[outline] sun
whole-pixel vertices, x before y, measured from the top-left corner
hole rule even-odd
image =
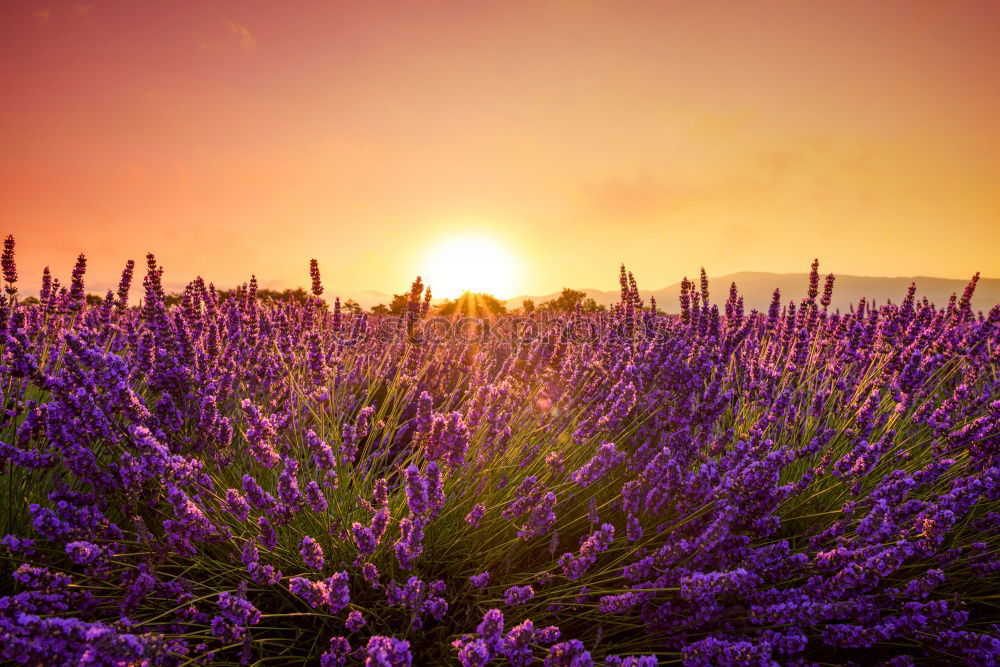
[[[516,261],[502,244],[493,239],[478,237],[455,237],[445,240],[431,248],[424,261],[422,268],[423,281],[430,286],[434,296],[453,299],[465,292],[488,293],[500,299],[510,298],[515,285]]]

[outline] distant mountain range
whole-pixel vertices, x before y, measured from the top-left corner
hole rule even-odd
[[[871,303],[883,304],[890,301],[898,303],[904,298],[910,283],[916,283],[918,300],[924,297],[939,305],[944,305],[952,293],[961,295],[968,281],[921,276],[911,277],[877,277],[846,275],[837,275],[831,308],[844,311],[864,297]],[[724,304],[728,296],[730,284],[734,282],[743,298],[746,311],[753,309],[766,311],[775,288],[780,289],[783,303],[804,298],[808,288],[808,273],[739,272],[710,278],[710,298],[713,303]],[[656,297],[657,307],[669,313],[679,312],[680,282],[656,290],[640,290],[640,294],[648,305],[650,296]],[[972,303],[975,309],[987,310],[1000,301],[1000,279],[983,278],[979,281]],[[586,294],[603,306],[619,302],[620,292],[585,289]],[[505,301],[508,309],[519,308],[525,299],[533,299],[536,305],[558,297],[560,292],[543,295],[523,295]],[[820,291],[824,282],[821,276]]]
[[[847,275],[837,275],[831,308],[845,310],[865,296],[870,303],[884,304],[888,300],[898,303],[904,298],[910,283],[917,283],[917,299],[925,297],[939,305],[944,305],[952,293],[961,295],[968,281],[924,276],[906,277],[878,277]],[[711,301],[721,306],[728,297],[729,285],[734,281],[743,298],[746,311],[752,309],[767,310],[774,288],[780,288],[783,303],[804,298],[808,287],[808,273],[739,272],[716,277],[709,276]],[[980,278],[973,300],[973,308],[985,310],[1000,302],[1000,278]],[[640,294],[648,305],[650,296],[655,297],[659,308],[669,313],[679,312],[680,282],[656,290],[640,290]],[[343,299],[352,298],[367,310],[378,304],[389,304],[393,298],[391,294],[375,290],[365,290],[339,296]],[[600,304],[607,306],[619,302],[619,290],[585,289],[581,290]],[[560,292],[538,295],[522,295],[504,301],[509,310],[520,307],[525,299],[532,299],[537,304],[559,297]],[[334,294],[323,295],[332,301]],[[443,299],[434,299],[436,304]]]

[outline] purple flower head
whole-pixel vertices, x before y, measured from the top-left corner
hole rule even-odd
[[[323,470],[333,470],[336,466],[336,459],[332,448],[324,440],[320,439],[314,431],[310,429],[305,434],[304,438],[307,446],[311,452],[313,460],[318,467]]]
[[[75,563],[81,565],[91,564],[103,556],[103,549],[97,545],[86,541],[74,541],[66,544],[65,550],[70,559]]]
[[[312,294],[317,297],[322,296],[324,289],[321,282],[321,278],[317,259],[310,259],[310,274],[312,282],[311,289]]]
[[[357,632],[366,625],[366,621],[363,615],[360,611],[355,610],[350,612],[345,622],[345,628],[351,632]]]
[[[427,474],[426,474],[428,494],[428,501],[430,512],[429,520],[434,518],[445,502],[444,485],[440,470],[435,462],[430,462],[427,466]]]
[[[196,552],[196,544],[201,542],[214,541],[221,537],[219,530],[207,517],[195,501],[183,491],[175,486],[168,486],[167,499],[172,507],[176,518],[165,520],[163,526],[172,547],[181,554],[192,555]]]
[[[453,412],[447,415],[439,414],[434,414],[431,419],[430,425],[423,434],[426,458],[431,461],[444,461],[453,468],[461,466],[464,462],[471,436],[469,429],[460,412]]]
[[[416,576],[411,576],[403,587],[399,587],[395,581],[391,581],[387,591],[387,601],[392,606],[403,606],[411,611],[411,628],[417,630],[423,627],[426,616],[440,621],[448,609],[448,603],[440,596],[445,590],[444,582],[439,580],[428,584]]]
[[[0,545],[6,548],[12,553],[25,553],[25,555],[32,555],[34,551],[35,541],[29,538],[20,538],[11,534],[9,534],[0,539]]]
[[[347,664],[352,648],[348,640],[342,636],[335,636],[330,639],[329,648],[320,658],[320,663],[321,667],[342,667]]]
[[[378,510],[372,518],[370,530],[377,544],[381,539],[384,534],[391,516],[390,511],[388,506],[384,506]]]
[[[378,582],[379,574],[378,567],[371,563],[364,563],[361,568],[362,575],[366,582],[375,589],[379,589],[380,585]]]
[[[408,641],[377,635],[373,635],[369,640],[365,648],[365,667],[409,667],[412,663],[412,657],[410,651],[410,645]]]
[[[820,277],[819,272],[819,260],[814,258],[809,275],[809,285],[807,295],[808,301],[814,301],[819,293],[819,281]]]
[[[407,504],[413,517],[419,517],[425,515],[430,509],[428,484],[426,479],[420,474],[419,470],[414,464],[410,464],[406,469],[406,490]]]
[[[559,639],[561,635],[560,627],[552,625],[554,626],[548,626],[539,631],[537,637],[538,644],[549,645],[556,643]]]
[[[513,586],[507,589],[504,593],[504,599],[507,606],[513,607],[523,605],[534,597],[534,591],[531,585],[525,585],[523,586]]]
[[[289,581],[289,591],[306,601],[309,606],[315,608],[326,605],[332,613],[337,613],[349,604],[350,598],[348,583],[349,578],[346,572],[339,572],[322,581],[315,581],[301,577],[292,577]]]
[[[230,488],[226,490],[225,505],[226,510],[234,516],[238,521],[242,522],[246,520],[251,510],[250,506],[246,499],[240,492],[235,489]]]
[[[509,663],[517,667],[526,667],[534,662],[533,645],[536,641],[538,632],[531,620],[527,620],[509,630],[503,640],[502,651],[507,658]]]
[[[246,432],[246,438],[252,455],[257,462],[269,468],[274,467],[281,460],[273,444],[277,436],[277,432],[271,420],[263,416],[255,405],[248,399],[243,399],[241,406],[248,424]]]
[[[832,296],[834,289],[834,285],[836,277],[835,275],[831,273],[826,276],[824,284],[823,292],[820,303],[824,310],[828,309],[832,301]]]
[[[433,414],[433,397],[427,391],[423,391],[418,398],[416,415],[415,420],[415,427],[418,432],[426,432],[430,427]]]
[[[492,608],[486,612],[481,622],[477,625],[476,632],[483,638],[490,650],[494,653],[500,653],[502,649],[502,643],[505,619],[501,609]]]
[[[589,653],[581,641],[574,639],[568,641],[556,644],[551,647],[543,662],[545,667],[592,667],[594,663]]]
[[[129,291],[132,283],[135,264],[134,260],[129,259],[126,263],[121,276],[117,291],[118,301],[117,305],[119,309],[123,311],[127,308]]]
[[[361,554],[366,555],[373,554],[378,543],[370,528],[358,522],[353,522],[351,526],[351,532],[356,546]]]
[[[245,592],[236,593],[228,592],[221,592],[218,598],[218,605],[221,613],[212,619],[211,626],[213,635],[227,642],[234,642],[242,640],[245,636],[248,626],[256,625],[262,618],[261,612],[245,598]]]
[[[5,289],[7,293],[12,296],[17,293],[16,284],[18,277],[15,261],[15,240],[13,235],[8,235],[5,239],[3,245],[2,257],[0,257],[0,265],[2,269],[4,280],[7,284]]]
[[[388,506],[388,481],[383,477],[375,480],[373,491],[373,500],[376,507],[384,506]]]
[[[278,543],[278,537],[274,529],[269,520],[265,517],[261,515],[258,519],[259,536],[260,542],[268,551],[273,551]]]
[[[294,512],[304,507],[305,500],[299,488],[297,479],[298,463],[295,459],[289,458],[283,458],[284,466],[278,480],[278,486],[277,491],[279,499],[287,510]]]
[[[519,537],[526,540],[547,533],[555,524],[557,519],[554,509],[557,499],[553,492],[547,491],[527,514],[526,521],[518,530]]]
[[[326,601],[331,611],[335,613],[346,607],[350,603],[349,576],[346,571],[341,571],[328,578],[324,582],[327,590]]]
[[[315,581],[301,577],[293,577],[289,579],[289,590],[295,595],[303,599],[310,607],[317,608],[321,606],[326,601],[327,593],[325,582],[319,581]]]
[[[615,443],[605,442],[599,448],[597,454],[582,467],[570,474],[571,480],[583,487],[587,486],[603,478],[606,474],[624,461],[625,453],[616,451]]]
[[[253,542],[247,542],[243,547],[241,553],[241,561],[244,566],[248,566],[252,563],[259,563],[259,552]]]
[[[635,515],[630,513],[627,517],[626,522],[626,538],[629,543],[634,543],[643,537],[643,530],[640,521]]]
[[[271,512],[277,507],[277,502],[273,496],[265,491],[260,487],[252,476],[244,474],[242,478],[242,487],[247,500],[256,509]]]
[[[470,525],[477,528],[485,513],[486,507],[481,503],[477,503],[465,517],[465,521]]]
[[[400,567],[405,570],[412,569],[414,561],[423,551],[422,541],[423,537],[423,522],[419,519],[403,518],[400,522],[400,539],[393,545]]]
[[[481,639],[473,639],[463,642],[457,642],[459,651],[458,656],[459,663],[464,667],[485,667],[489,662],[492,656],[491,652],[486,642]]]
[[[87,267],[87,260],[84,254],[81,253],[78,257],[71,276],[71,284],[69,294],[71,305],[74,309],[79,309],[85,304],[84,277]]]
[[[277,570],[270,564],[262,565],[256,562],[252,562],[247,565],[247,571],[254,582],[260,585],[266,585],[270,586],[277,585],[281,580],[283,575],[281,570]]]
[[[323,551],[319,543],[309,536],[305,536],[301,543],[300,554],[304,563],[309,567],[316,570],[322,570],[324,566],[325,562]]]
[[[322,491],[316,481],[312,480],[308,482],[306,489],[306,499],[309,505],[315,512],[320,513],[324,512],[328,507],[327,501]]]
[[[600,528],[589,536],[581,545],[578,557],[566,552],[559,560],[566,576],[571,580],[579,580],[596,561],[597,555],[607,550],[613,540],[615,530],[611,524],[603,524]]]

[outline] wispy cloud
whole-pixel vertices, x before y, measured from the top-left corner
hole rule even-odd
[[[33,18],[40,23],[46,24],[50,22],[52,17],[52,10],[47,8],[38,8],[40,9],[35,9],[32,13]]]
[[[633,178],[615,177],[583,184],[582,191],[585,206],[594,214],[607,219],[629,220],[642,219],[674,208],[682,201],[686,201],[696,194],[697,190],[686,184],[666,182],[647,173],[643,173]]]
[[[88,4],[79,3],[72,6],[72,13],[79,19],[85,22],[90,23],[94,21],[93,10],[93,6]]]
[[[247,27],[232,20],[226,20],[225,25],[229,32],[237,36],[241,48],[246,51],[252,51],[256,46],[256,41]]]

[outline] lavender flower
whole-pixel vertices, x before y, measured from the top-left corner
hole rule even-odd
[[[456,642],[456,646],[459,650],[458,655],[459,662],[464,667],[483,667],[489,663],[492,655],[485,641],[481,639],[473,639],[468,641],[460,641]]]
[[[583,487],[588,486],[604,477],[609,471],[621,464],[625,457],[624,453],[616,451],[614,443],[606,442],[600,446],[596,455],[582,467],[570,475],[571,480]]]
[[[12,298],[17,292],[16,284],[18,277],[15,260],[15,241],[13,235],[8,235],[5,239],[3,245],[2,257],[0,257],[0,264],[6,285],[5,290]]]
[[[597,555],[607,550],[613,539],[615,528],[610,524],[605,523],[596,531],[589,536],[581,545],[578,557],[566,552],[560,559],[560,563],[567,577],[571,580],[578,580],[585,574],[596,561]]]
[[[321,282],[321,278],[317,259],[310,259],[310,273],[312,282],[311,291],[313,295],[317,297],[321,296],[324,290]]]
[[[231,488],[226,490],[225,503],[225,507],[238,521],[242,522],[246,520],[250,512],[250,506],[245,497],[240,492]]]
[[[345,628],[351,632],[356,632],[362,629],[366,624],[366,620],[360,611],[355,610],[350,612],[345,623]]]
[[[305,441],[313,456],[313,460],[318,467],[323,470],[333,470],[336,466],[336,459],[332,449],[327,443],[318,437],[314,431],[311,429],[305,433]]]
[[[409,667],[412,663],[412,657],[409,649],[410,645],[408,641],[377,635],[373,635],[369,640],[365,649],[365,667]]]
[[[315,512],[320,513],[324,512],[328,507],[327,501],[317,482],[313,481],[309,481],[306,488],[306,499],[309,505]]]
[[[364,563],[361,569],[363,577],[367,583],[375,589],[378,589],[381,585],[378,583],[379,573],[378,569],[373,563]]]
[[[485,513],[485,505],[478,503],[472,509],[465,517],[465,521],[474,528],[478,526]]]
[[[423,551],[422,541],[423,537],[423,522],[419,519],[404,518],[400,522],[400,537],[393,547],[400,567],[405,570],[412,569],[414,561]]]
[[[356,547],[360,553],[366,555],[374,553],[378,543],[377,539],[369,528],[358,522],[353,522],[351,528],[351,532],[353,536]]]
[[[574,639],[568,641],[556,644],[551,647],[547,655],[543,661],[544,667],[590,667],[594,664],[589,652],[585,648],[581,641]]]
[[[534,595],[534,589],[529,585],[523,586],[513,586],[507,589],[504,593],[504,599],[507,606],[513,607],[522,605],[529,601]]]
[[[328,650],[323,653],[320,659],[320,663],[321,667],[342,667],[347,664],[349,658],[352,651],[351,645],[347,639],[341,636],[337,636],[330,639]]]
[[[74,309],[80,309],[85,301],[84,283],[83,278],[86,272],[87,264],[87,258],[81,253],[78,257],[72,273],[71,284],[69,294],[69,299]]]
[[[633,276],[621,267],[621,303],[593,312],[581,301],[560,312],[545,307],[527,317],[538,336],[515,340],[493,335],[516,323],[502,315],[490,321],[491,337],[475,343],[419,335],[432,306],[422,281],[394,305],[406,311],[406,326],[335,300],[327,311],[317,270],[315,293],[275,299],[253,279],[229,292],[196,278],[171,299],[163,267],[148,255],[141,309],[126,306],[135,263],[127,264],[116,294],[86,303],[84,257],[65,287],[44,271],[39,302],[17,301],[13,239],[0,258],[8,297],[0,300],[0,458],[6,479],[29,496],[0,545],[14,576],[0,602],[0,661],[34,664],[165,664],[251,661],[270,652],[275,637],[300,633],[303,614],[339,618],[359,646],[340,636],[282,645],[286,662],[402,664],[441,661],[447,634],[460,664],[592,664],[591,651],[613,666],[648,667],[661,655],[690,664],[809,664],[834,656],[875,655],[895,666],[934,658],[989,665],[1000,646],[988,598],[1000,570],[996,553],[1000,475],[996,427],[1000,419],[995,350],[1000,349],[1000,306],[973,311],[977,277],[943,304],[916,298],[915,284],[891,304],[862,300],[845,312],[831,311],[834,278],[811,268],[805,300],[783,304],[776,290],[769,306],[731,284],[724,308],[711,303],[707,279],[683,282],[680,316],[645,308]],[[593,627],[577,640],[525,618],[531,611],[562,616],[583,613]],[[498,609],[475,611],[499,591],[511,629]],[[414,651],[392,636],[407,622]],[[305,564],[283,573],[296,548]]]
[[[300,554],[304,563],[309,567],[316,570],[322,570],[325,563],[323,551],[320,544],[309,536],[305,536],[301,543]]]

